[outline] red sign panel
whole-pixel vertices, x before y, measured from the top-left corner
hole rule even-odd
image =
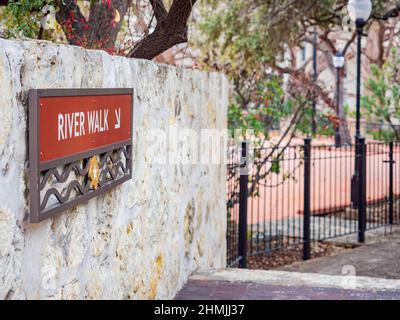
[[[131,139],[132,129],[132,94],[118,94],[63,96],[40,96],[38,100],[39,134],[39,162],[42,163],[49,161],[74,155]]]

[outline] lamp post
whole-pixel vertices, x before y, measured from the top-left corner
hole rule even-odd
[[[353,205],[358,208],[358,242],[365,242],[366,218],[366,168],[365,145],[365,139],[361,136],[360,129],[360,125],[361,89],[361,53],[363,29],[370,16],[372,9],[372,4],[370,0],[349,0],[348,7],[349,16],[356,25],[357,39],[357,79],[356,124],[356,133],[355,138],[356,142],[355,155],[355,172],[352,181],[352,192],[351,196]]]
[[[341,75],[341,71],[344,66],[345,62],[345,58],[343,54],[341,52],[337,52],[333,57],[333,64],[336,69],[336,74],[337,78],[336,85],[336,113],[339,120],[339,124],[337,126],[335,130],[335,145],[336,147],[340,147],[341,143],[340,130],[341,119],[340,118],[340,99]]]
[[[318,36],[316,27],[315,26],[313,33],[313,75],[312,77],[314,85],[316,84],[318,76],[317,71],[317,44]],[[314,92],[313,96],[312,115],[311,123],[312,131],[312,136],[315,136],[317,130],[316,119],[316,109],[317,105],[316,96]]]
[[[348,9],[349,15],[352,21],[356,23],[357,41],[357,83],[356,118],[356,139],[361,138],[360,127],[360,121],[361,87],[361,52],[363,29],[365,24],[369,18],[372,10],[372,4],[370,0],[350,0],[348,4]]]

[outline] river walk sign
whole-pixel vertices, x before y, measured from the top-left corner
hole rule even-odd
[[[29,91],[29,158],[30,180],[30,222],[36,223],[88,200],[131,178],[133,97],[133,89],[35,89]]]

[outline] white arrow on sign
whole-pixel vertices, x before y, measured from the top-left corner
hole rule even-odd
[[[121,124],[120,119],[120,111],[121,111],[119,107],[118,110],[115,110],[116,121],[117,121],[115,125],[115,129],[119,129]]]

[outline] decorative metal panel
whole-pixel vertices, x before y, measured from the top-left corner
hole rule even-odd
[[[132,178],[132,127],[133,105],[133,89],[48,89],[44,90],[29,90],[29,121],[30,219],[30,223],[36,223],[89,200]],[[90,119],[91,113],[96,113],[97,119]],[[101,129],[91,131],[90,126]],[[103,118],[99,121],[99,113]]]

